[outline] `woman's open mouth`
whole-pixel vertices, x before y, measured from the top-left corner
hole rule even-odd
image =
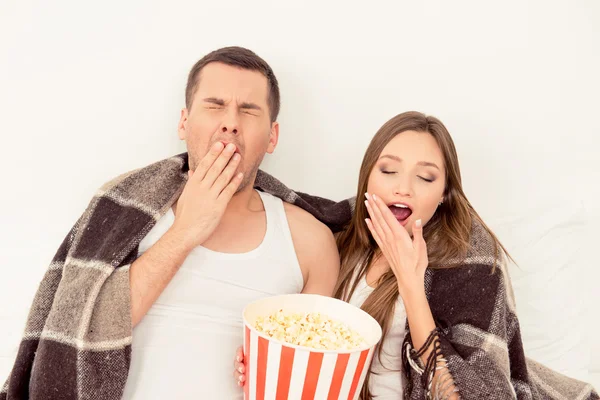
[[[399,222],[403,225],[405,224],[407,219],[409,218],[412,213],[412,209],[407,205],[403,203],[395,203],[388,205],[388,206],[390,210]]]

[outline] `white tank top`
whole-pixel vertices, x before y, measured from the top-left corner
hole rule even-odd
[[[372,370],[377,373],[370,375],[369,389],[376,400],[395,400],[402,399],[404,380],[402,372],[402,345],[406,333],[405,326],[407,317],[404,305],[400,295],[395,305],[395,308],[392,324],[383,344],[383,348],[380,361],[377,351],[373,357],[372,366]],[[364,276],[358,283],[349,303],[360,308],[369,295],[374,291],[374,288],[368,285]]]
[[[243,344],[243,331],[242,312],[245,305],[255,300],[272,295],[300,293],[304,284],[282,201],[278,198],[259,192],[266,212],[267,226],[263,241],[255,250],[240,254],[229,254],[216,252],[203,247],[197,247],[191,252],[166,288],[143,319],[133,330],[132,359],[123,399],[242,399],[244,393],[235,383],[233,376],[233,365],[236,349]],[[157,223],[140,244],[139,253],[146,251],[169,229],[175,218],[171,209]]]

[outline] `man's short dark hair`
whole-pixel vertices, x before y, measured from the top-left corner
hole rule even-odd
[[[225,47],[214,51],[206,55],[195,64],[189,72],[185,95],[186,99],[186,108],[190,109],[192,105],[194,96],[198,87],[201,70],[208,64],[214,62],[219,62],[231,66],[262,73],[267,79],[269,88],[268,101],[270,116],[272,122],[276,121],[280,108],[280,96],[278,82],[271,68],[265,61],[252,51],[241,47]]]

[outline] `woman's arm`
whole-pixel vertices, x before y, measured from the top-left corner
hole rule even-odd
[[[442,399],[456,399],[460,398],[451,375],[446,364],[446,360],[440,350],[440,344],[433,316],[425,293],[425,275],[428,265],[427,247],[423,237],[423,229],[421,220],[415,221],[412,231],[412,239],[407,230],[399,223],[386,205],[374,195],[367,194],[366,206],[371,218],[366,220],[367,225],[380,250],[394,273],[397,280],[399,293],[403,300],[407,314],[408,323],[412,338],[412,347],[418,349],[416,356],[426,368],[416,368],[424,377],[423,381],[424,393],[427,398]]]
[[[434,399],[444,399],[455,400],[460,398],[445,359],[439,348],[440,345],[437,336],[436,325],[426,296],[424,291],[420,292],[418,291],[414,293],[405,293],[403,297],[404,306],[405,306],[412,344],[415,349],[419,349],[417,353],[422,364],[426,366],[423,373],[428,374],[433,374],[431,378],[427,378],[430,382],[430,396]]]

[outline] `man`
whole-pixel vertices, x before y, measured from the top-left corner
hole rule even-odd
[[[233,47],[216,50],[198,61],[190,71],[186,91],[186,107],[180,112],[179,137],[186,142],[188,153],[121,176],[102,188],[61,246],[37,293],[13,371],[1,393],[0,398],[120,398],[133,399],[166,398],[225,399],[242,398],[231,378],[231,360],[242,339],[241,314],[246,303],[270,295],[301,292],[332,295],[339,268],[339,258],[332,231],[309,213],[274,196],[254,189],[259,166],[265,154],[274,152],[279,138],[279,90],[276,78],[268,64],[248,49]]]

